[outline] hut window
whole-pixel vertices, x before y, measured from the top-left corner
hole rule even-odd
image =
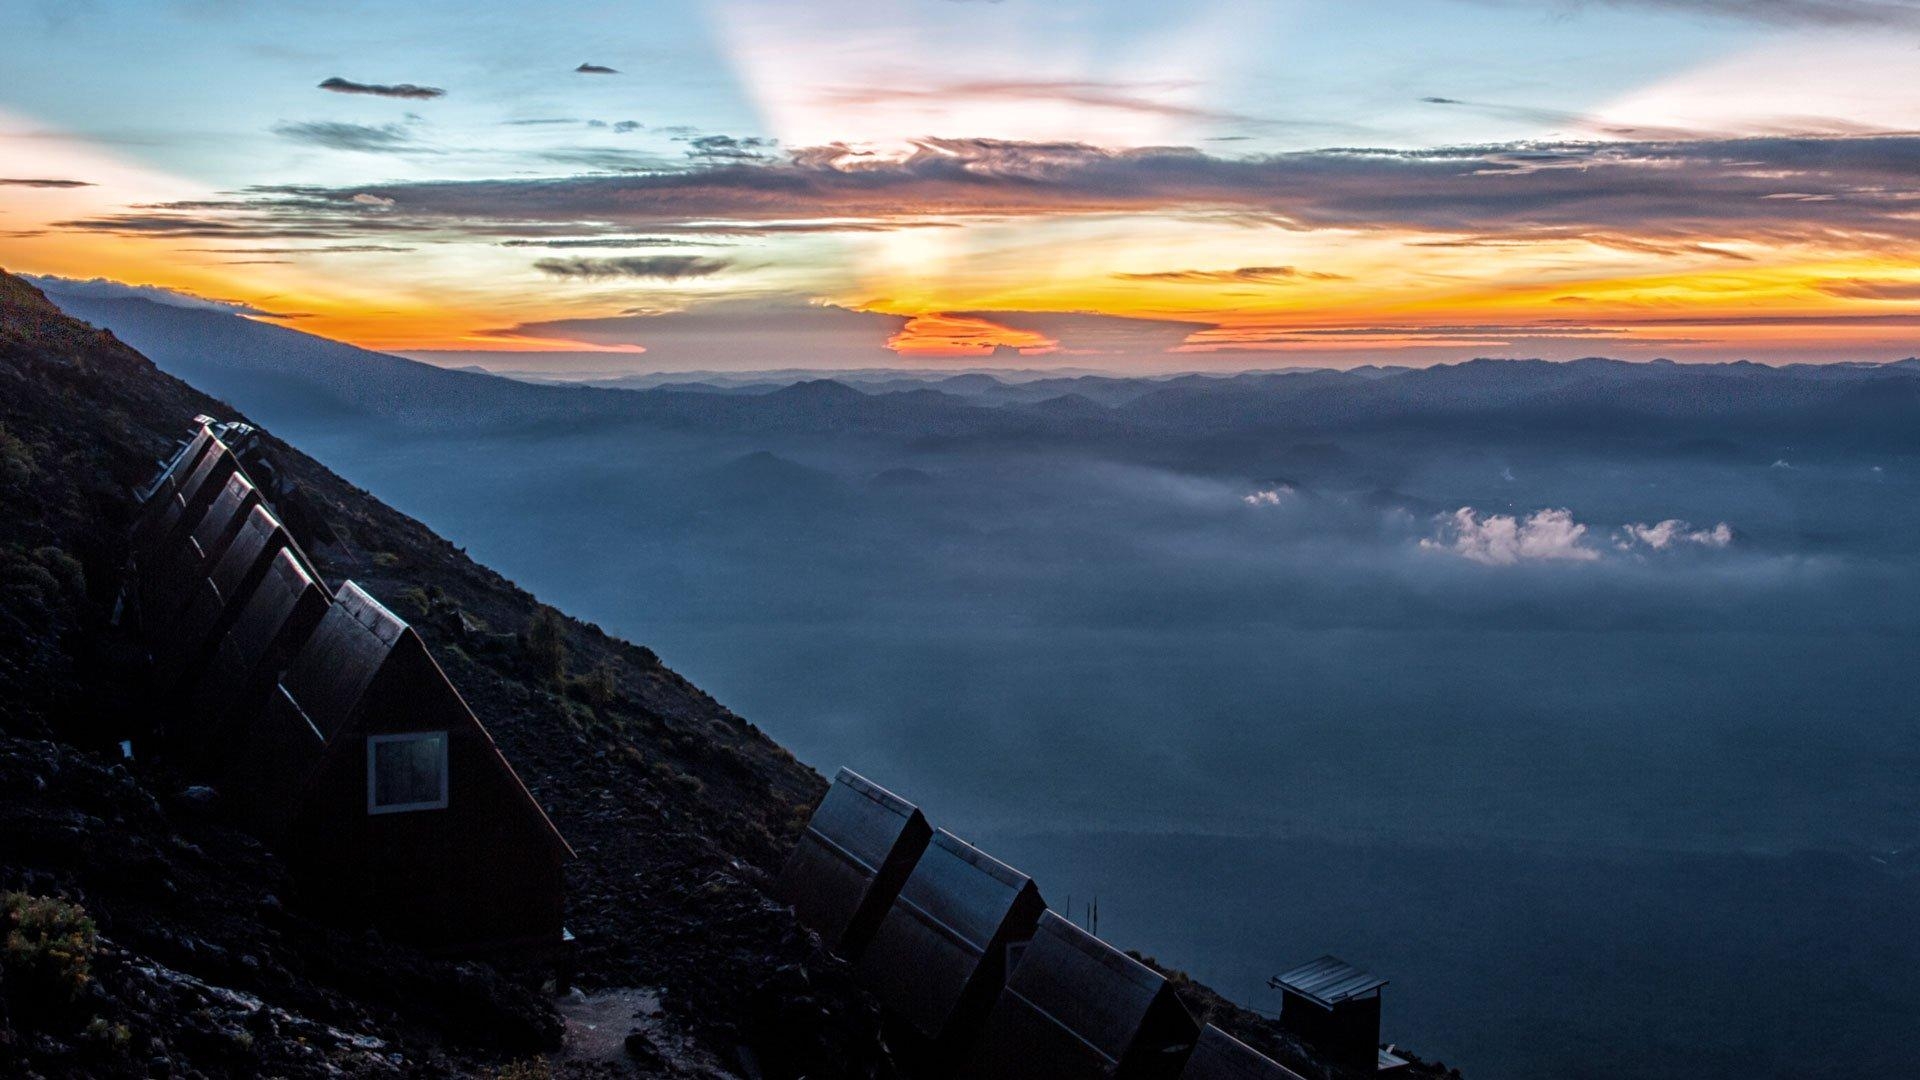
[[[448,801],[447,735],[443,732],[372,735],[368,740],[368,813],[375,814],[446,808]]]

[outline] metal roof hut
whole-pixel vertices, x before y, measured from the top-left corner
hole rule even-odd
[[[1203,1028],[1185,1067],[1179,1075],[1179,1080],[1304,1080],[1299,1074],[1253,1049],[1219,1028],[1209,1024]]]
[[[1198,1036],[1198,1026],[1163,976],[1050,911],[1045,913],[991,1012],[964,1076],[988,1080],[998,1077],[1029,1076],[1061,1080],[1176,1078]]]
[[[261,831],[276,836],[305,889],[337,911],[430,947],[457,950],[556,946],[562,938],[563,864],[572,851],[427,651],[418,633],[348,581],[276,685],[261,721],[247,725],[227,773],[241,784]]]
[[[1321,1054],[1350,1068],[1375,1071],[1406,1064],[1380,1050],[1381,990],[1389,982],[1335,957],[1326,955],[1272,978],[1268,984],[1283,991],[1281,1024],[1315,1047]]]
[[[184,709],[169,729],[170,742],[188,758],[218,766],[225,756],[219,751],[243,736],[236,729],[263,712],[276,685],[276,677],[317,626],[329,606],[329,597],[291,547],[282,547],[273,553],[268,569],[243,604],[231,628],[219,640]]]
[[[195,584],[217,563],[261,497],[243,472],[235,470],[179,543],[171,549],[154,551],[139,578],[142,618],[151,625],[160,626],[190,598]]]
[[[280,551],[292,551],[311,576],[316,576],[293,545],[291,537],[270,509],[256,503],[207,575],[194,580],[178,611],[162,624],[149,624],[148,631],[161,677],[177,688],[189,688],[200,678],[209,656],[243,610],[244,603],[265,576]]]
[[[189,444],[188,450],[169,467],[160,487],[146,505],[137,521],[132,549],[136,564],[143,569],[159,553],[172,553],[184,536],[184,532],[198,522],[206,509],[238,467],[237,461],[222,442],[203,427],[204,441],[197,435]]]
[[[197,419],[194,432],[161,467],[155,477],[144,490],[135,493],[141,505],[134,522],[132,547],[136,552],[148,548],[158,537],[162,519],[172,505],[181,484],[199,463],[216,440],[205,416]]]
[[[855,965],[856,976],[936,1055],[964,1048],[975,1034],[1004,983],[1011,949],[1030,940],[1045,904],[1033,880],[944,830],[937,831]]]
[[[828,947],[845,958],[859,957],[931,840],[932,831],[918,807],[843,767],[814,813],[806,829],[784,867],[777,886],[779,896],[794,907],[799,922],[817,932]]]

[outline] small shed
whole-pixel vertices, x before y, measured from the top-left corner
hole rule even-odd
[[[1380,1065],[1381,991],[1388,981],[1328,954],[1272,978],[1269,985],[1283,991],[1281,1023],[1328,1058],[1350,1068],[1376,1071]]]
[[[1183,1071],[1179,1075],[1179,1080],[1305,1080],[1299,1074],[1255,1050],[1216,1026],[1209,1024],[1203,1028]]]
[[[1010,974],[963,1074],[976,1080],[1023,1076],[1062,1080],[1147,1079],[1170,1080],[1177,1075],[1198,1037],[1198,1026],[1163,976],[1050,911],[1042,916],[1035,935]]]
[[[979,1029],[1005,981],[1013,950],[1029,940],[1046,905],[1032,879],[942,829],[937,831],[855,965],[856,975],[929,1049],[957,1057]]]
[[[932,830],[919,808],[847,768],[841,768],[784,867],[777,885],[778,896],[793,907],[800,923],[816,931],[827,946],[846,959],[859,957],[931,840]]]
[[[562,938],[563,864],[574,854],[429,653],[417,633],[352,582],[345,583],[280,680],[249,740],[282,755],[279,775],[264,776],[286,808],[261,819],[262,831],[281,835],[281,846],[306,892],[347,918],[368,922],[418,943],[450,951],[556,946]],[[232,771],[261,770],[242,753]]]

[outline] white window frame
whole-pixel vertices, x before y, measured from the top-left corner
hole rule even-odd
[[[447,808],[450,769],[448,731],[422,731],[417,732],[371,735],[367,737],[367,811],[371,815],[442,809]],[[377,748],[384,743],[431,741],[438,741],[440,748],[440,791],[437,800],[383,805],[377,805]]]

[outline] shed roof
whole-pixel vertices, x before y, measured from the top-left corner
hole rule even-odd
[[[1178,1080],[1302,1080],[1299,1074],[1255,1050],[1218,1027],[1209,1024],[1204,1027]]]
[[[1331,955],[1325,955],[1275,977],[1271,982],[1277,986],[1292,991],[1321,1005],[1329,1007],[1376,991],[1388,983],[1387,979],[1381,978]]]

